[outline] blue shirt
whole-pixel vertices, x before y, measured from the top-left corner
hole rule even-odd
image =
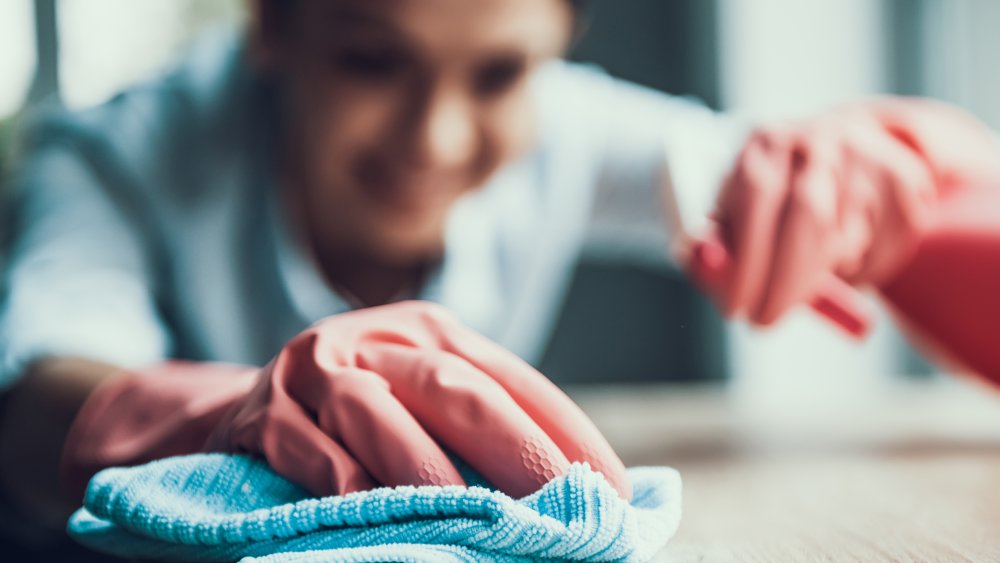
[[[169,358],[264,364],[293,336],[320,318],[350,310],[351,303],[330,289],[295,236],[275,189],[265,85],[248,67],[239,39],[221,36],[200,45],[175,69],[157,81],[135,87],[102,106],[79,113],[54,111],[39,119],[25,137],[24,160],[14,182],[16,222],[5,274],[0,329],[0,387],[10,384],[29,362],[45,355],[79,355],[131,368]],[[665,155],[680,190],[712,197],[745,128],[694,104],[616,80],[598,71],[562,62],[551,62],[538,72],[531,85],[539,114],[539,141],[529,154],[501,170],[483,188],[461,199],[449,215],[444,259],[415,297],[437,301],[452,309],[467,324],[529,360],[536,360],[553,324],[599,193],[655,204],[656,186]]]

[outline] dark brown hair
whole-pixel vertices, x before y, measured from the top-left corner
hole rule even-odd
[[[268,27],[270,32],[280,32],[286,30],[290,16],[298,4],[298,0],[258,0],[261,24]],[[591,0],[567,0],[574,13],[574,37],[578,38],[586,27],[586,18]]]

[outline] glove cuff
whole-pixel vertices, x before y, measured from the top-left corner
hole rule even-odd
[[[207,436],[230,405],[248,393],[254,382],[258,368],[227,364],[176,362],[165,362],[140,370],[122,370],[97,387],[85,401],[68,432],[61,456],[60,473],[63,483],[72,494],[82,496],[88,481],[96,472],[108,467],[134,465],[165,457],[199,451]]]

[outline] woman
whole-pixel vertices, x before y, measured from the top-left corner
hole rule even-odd
[[[0,444],[5,459],[3,481],[12,502],[59,525],[89,475],[103,467],[206,449],[261,454],[279,472],[319,494],[343,493],[382,484],[462,483],[446,452],[451,450],[511,495],[526,494],[574,461],[589,461],[624,495],[630,494],[621,463],[591,423],[568,399],[508,349],[528,358],[545,332],[582,234],[592,194],[602,184],[648,192],[657,180],[665,148],[680,191],[716,190],[723,183],[716,217],[730,263],[694,268],[727,311],[766,324],[816,292],[817,280],[834,274],[857,284],[883,284],[906,265],[939,194],[951,186],[1000,178],[998,151],[988,132],[962,113],[930,102],[877,100],[799,124],[747,130],[726,118],[556,60],[572,39],[578,7],[568,0],[335,0],[255,1],[251,27],[234,48],[212,45],[166,79],[124,94],[97,111],[48,119],[36,128],[19,181],[23,218],[8,269],[3,331],[8,399]],[[962,151],[933,142],[944,129],[962,140]]]

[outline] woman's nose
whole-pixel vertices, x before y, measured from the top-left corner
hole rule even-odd
[[[476,150],[477,127],[471,101],[467,100],[459,93],[437,91],[427,93],[413,108],[413,116],[409,119],[411,131],[405,136],[409,139],[407,160],[414,166],[421,169],[445,170],[463,167],[474,157]]]

